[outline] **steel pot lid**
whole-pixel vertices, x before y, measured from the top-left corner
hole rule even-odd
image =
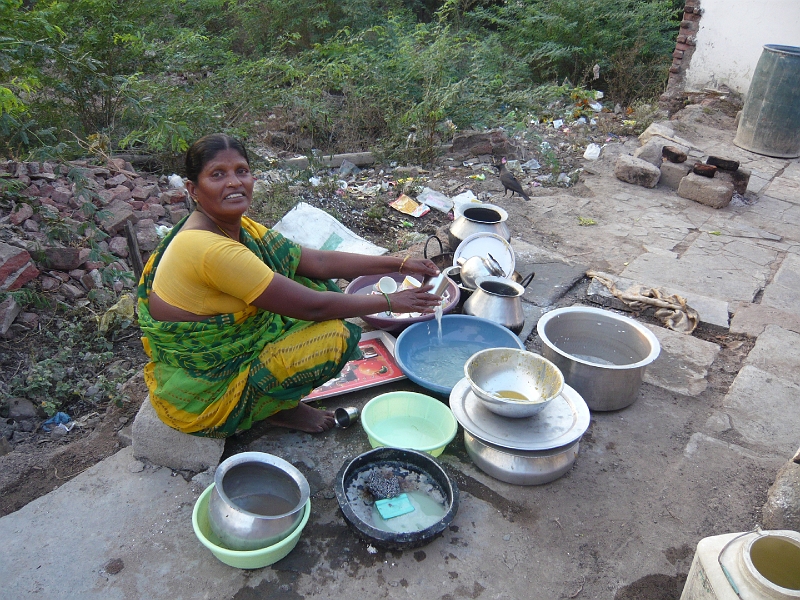
[[[515,255],[510,243],[500,236],[489,232],[478,232],[469,236],[460,243],[454,253],[453,266],[460,266],[458,262],[460,258],[466,261],[475,255],[485,259],[490,254],[502,268],[504,277],[511,277],[515,270]]]
[[[497,415],[489,411],[472,391],[468,379],[463,378],[454,386],[450,396],[450,407],[457,420],[467,432],[488,443],[507,449],[528,451],[541,450],[549,450],[565,446],[579,440],[588,428],[590,420],[590,413],[587,405],[579,393],[566,384],[562,393],[537,415],[526,418],[508,418]]]

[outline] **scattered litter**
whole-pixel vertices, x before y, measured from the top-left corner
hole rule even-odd
[[[601,112],[603,108],[602,104],[599,102],[595,101],[591,101],[587,104],[596,112]]]
[[[168,177],[168,183],[171,188],[180,189],[185,187],[183,178],[179,175],[173,173],[173,174]]]
[[[367,553],[373,555],[377,553],[377,550],[373,545],[369,544],[367,546]]]
[[[403,194],[397,199],[388,205],[402,213],[407,214],[416,218],[420,217],[428,213],[431,209],[425,204],[420,204],[405,194]]]
[[[350,174],[356,175],[362,170],[350,161],[344,159],[339,169],[338,173],[343,176],[346,176]]]
[[[540,163],[535,159],[532,159],[524,163],[520,166],[525,170],[531,170],[529,171],[539,170],[541,167]]]
[[[309,177],[309,182],[312,186],[313,187],[318,187],[321,183],[321,178],[317,177],[311,177],[310,179]]]
[[[623,125],[630,126],[635,126],[637,122],[634,120],[623,120]]]
[[[583,158],[589,160],[596,160],[600,157],[601,149],[602,149],[600,145],[594,143],[590,143],[587,147],[584,153]]]
[[[156,233],[159,238],[164,238],[172,229],[172,227],[165,225],[156,225],[155,227]]]
[[[67,431],[71,430],[72,426],[67,429],[66,424],[71,423],[71,417],[67,414],[63,412],[57,412],[56,414],[45,421],[42,425],[43,431],[47,432],[51,432],[51,428],[47,426],[49,425],[58,426],[63,425],[65,430]]]
[[[375,245],[357,235],[327,213],[306,203],[300,202],[277,223],[272,228],[296,243],[313,249],[334,250],[372,255],[372,256],[385,254],[388,250]]]
[[[553,121],[553,125],[554,129],[558,129],[562,127],[564,123],[562,119],[557,119]]]
[[[587,124],[588,122],[586,118],[582,116],[581,117],[577,119],[576,123],[583,124]]]
[[[125,329],[133,322],[135,302],[133,294],[125,294],[99,318],[98,327],[98,332],[104,335],[109,331],[113,329]]]
[[[541,175],[536,177],[535,179],[540,182],[545,183],[551,182],[553,178],[551,174],[544,174],[546,175]]]
[[[474,175],[469,175],[468,178],[476,180],[481,180],[481,181],[485,180],[485,174],[472,174]]]
[[[471,190],[468,190],[452,198],[454,209],[454,217],[457,218],[463,215],[463,210],[471,204],[481,204],[479,200]]]
[[[578,216],[578,222],[579,226],[590,226],[595,225],[598,223],[594,220],[595,219]]]
[[[565,173],[559,173],[558,177],[557,178],[557,183],[568,184],[571,182],[570,177]]]
[[[343,190],[347,190],[348,188],[348,184],[347,182],[343,180],[339,180],[338,182],[337,180],[337,185],[338,189]]]
[[[417,197],[417,201],[441,212],[448,213],[453,207],[453,201],[447,196],[439,192],[427,187],[425,187]]]
[[[599,100],[603,98],[604,96],[604,92],[597,90],[599,91],[595,91],[595,99]]]

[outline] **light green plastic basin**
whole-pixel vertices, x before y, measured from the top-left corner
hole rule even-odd
[[[369,401],[362,410],[361,423],[373,448],[385,446],[411,449],[439,456],[450,441],[455,437],[458,425],[456,420],[448,406],[435,398],[418,393],[405,391],[397,391],[380,395]]]
[[[300,536],[310,517],[311,503],[309,498],[304,508],[304,515],[296,528],[288,537],[273,545],[258,550],[242,551],[231,550],[222,546],[220,541],[211,529],[208,516],[208,509],[209,497],[215,484],[211,484],[200,496],[196,502],[193,510],[192,523],[195,534],[202,544],[211,551],[214,556],[227,565],[242,569],[257,569],[271,565],[288,555],[298,543]]]

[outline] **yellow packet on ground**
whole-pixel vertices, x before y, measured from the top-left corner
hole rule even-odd
[[[390,206],[402,213],[415,217],[420,217],[429,212],[430,208],[424,204],[420,204],[405,194],[403,194],[394,201],[390,203]]]

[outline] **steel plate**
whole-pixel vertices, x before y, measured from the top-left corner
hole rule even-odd
[[[486,409],[481,400],[473,393],[468,380],[464,378],[454,386],[450,396],[450,408],[458,421],[464,429],[474,436],[491,444],[514,450],[548,450],[564,446],[579,440],[589,426],[590,414],[588,407],[582,397],[571,386],[565,385],[562,393],[537,415],[527,418],[510,418],[499,416]]]

